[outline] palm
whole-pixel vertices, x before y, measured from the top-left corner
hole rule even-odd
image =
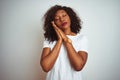
[[[60,38],[61,36],[63,40],[67,38],[67,37],[62,30],[57,27],[54,22],[53,20],[52,23],[52,24],[54,28],[57,33],[57,34]]]

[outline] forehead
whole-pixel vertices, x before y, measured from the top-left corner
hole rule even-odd
[[[55,16],[59,16],[58,15],[66,13],[67,14],[65,10],[58,10],[55,15]]]

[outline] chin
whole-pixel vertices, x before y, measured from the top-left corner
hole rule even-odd
[[[69,29],[71,27],[69,26],[65,25],[67,26],[63,26],[60,28],[64,30],[65,29]]]

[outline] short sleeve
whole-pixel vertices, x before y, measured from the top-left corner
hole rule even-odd
[[[82,36],[82,38],[80,42],[80,49],[78,50],[83,51],[84,51],[88,53],[88,40],[86,36]]]
[[[48,47],[50,47],[50,45],[49,41],[45,39],[43,42],[43,48]]]

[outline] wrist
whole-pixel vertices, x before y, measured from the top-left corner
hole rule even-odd
[[[62,43],[62,39],[58,39],[58,42],[61,43]]]
[[[68,38],[63,41],[66,43],[72,43],[72,40]]]

